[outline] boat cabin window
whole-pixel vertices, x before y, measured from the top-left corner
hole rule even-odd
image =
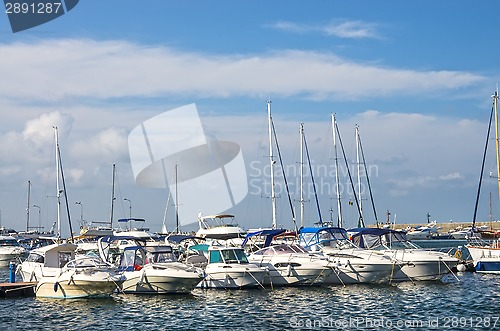
[[[14,239],[3,239],[5,240],[0,240],[0,246],[20,246],[20,244]]]
[[[242,263],[240,262],[246,263],[248,262],[247,258],[243,250],[236,249],[232,249],[230,250],[222,250],[221,252],[225,263]]]
[[[143,266],[144,266],[145,256],[144,252],[140,249],[125,249],[123,253],[123,256],[121,262],[121,267],[126,269],[127,270],[135,270]]]
[[[42,255],[34,253],[32,253],[28,256],[27,261],[28,262],[33,262],[40,263],[44,263],[44,257]]]
[[[209,263],[219,263],[223,262],[223,260],[222,258],[219,250],[214,250],[209,252]]]
[[[58,256],[59,268],[61,268],[65,266],[72,258],[72,253],[70,252],[58,252]]]
[[[241,249],[226,249],[222,250],[211,250],[209,256],[209,263],[248,263],[248,260],[243,250]]]
[[[172,251],[168,252],[156,252],[152,254],[152,259],[151,257],[152,262],[156,263],[160,263],[175,262],[176,260],[176,258]]]

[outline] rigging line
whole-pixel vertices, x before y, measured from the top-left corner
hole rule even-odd
[[[168,207],[170,202],[171,194],[170,189],[168,195],[167,199],[165,211],[164,213],[163,224],[162,224],[165,228],[166,230],[166,222],[168,210]],[[173,173],[172,176],[171,183],[174,179],[175,173]],[[163,228],[162,229],[163,231]]]
[[[335,126],[339,140],[343,156],[348,174],[356,204],[358,209],[359,217],[358,227],[364,227],[364,221],[361,212],[360,206],[356,192],[350,170],[347,160],[342,140],[340,134],[339,129],[337,124],[335,122]]]
[[[283,165],[282,157],[281,154],[277,138],[274,122],[272,121],[271,123],[277,150],[283,175],[285,186],[287,193],[289,203],[292,215],[292,219],[294,226],[295,231],[298,232],[293,204],[291,198],[287,180]]]
[[[370,195],[370,198],[373,210],[377,228],[379,227],[379,224],[377,215],[374,201],[370,182],[367,168],[363,149],[361,141],[359,134],[359,130],[358,133],[358,140],[362,158],[363,163],[369,191]]]
[[[57,151],[59,158],[59,165],[60,169],[63,188],[65,199],[66,208],[69,225],[69,227],[71,238],[71,242],[74,242],[73,232],[72,227],[70,211],[69,206],[67,193],[65,179],[63,171],[63,169],[60,149],[58,144],[57,148],[58,147]]]
[[[489,122],[486,139],[486,142],[484,150],[479,181],[476,199],[473,217],[472,227],[472,231],[474,231],[475,227],[477,212],[480,194],[482,181],[484,170],[484,168],[486,157],[488,147],[488,143],[491,129],[491,125],[493,117],[494,110],[494,106],[492,106],[492,110],[491,110]]]
[[[320,225],[323,226],[323,224],[321,212],[315,183],[310,158],[306,141],[305,135],[303,132],[303,136],[306,153],[309,165],[309,168],[312,182],[313,186],[314,195],[315,195],[316,204],[318,212]]]

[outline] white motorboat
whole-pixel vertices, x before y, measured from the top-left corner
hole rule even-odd
[[[190,293],[204,277],[202,270],[191,266],[186,265],[177,261],[170,246],[143,247],[141,246],[129,246],[124,249],[120,264],[120,270],[122,270],[125,278],[120,291],[124,293],[145,294],[169,294],[173,293],[178,294]]]
[[[249,251],[248,260],[267,270],[267,274],[264,280],[264,286],[280,286],[318,285],[323,283],[333,272],[333,263],[315,254],[308,253],[303,247],[296,244],[285,242],[273,243],[274,238],[285,232],[283,229],[274,230],[270,229],[267,229],[247,234],[243,246],[249,247]],[[260,248],[252,252],[254,246]],[[255,244],[250,243],[255,240]]]
[[[404,232],[389,229],[371,228],[355,228],[348,231],[354,243],[359,247],[370,250],[382,252],[401,262],[401,269],[394,274],[393,281],[405,281],[409,280],[416,281],[437,280],[441,279],[444,275],[451,273],[453,268],[460,262],[456,257],[452,256],[446,252],[422,249],[407,239]]]
[[[263,268],[267,269],[268,273],[264,279],[264,284],[272,287],[279,286],[318,285],[324,283],[333,272],[333,266],[328,261],[308,252],[299,245],[283,243],[266,247],[250,254],[248,258],[250,262],[254,263]]]
[[[9,266],[10,262],[18,262],[26,256],[27,250],[19,244],[19,242],[13,236],[7,235],[0,235],[0,267]]]
[[[425,226],[420,226],[414,229],[409,229],[406,234],[408,240],[418,240],[431,239],[432,237],[437,235],[438,233],[439,228],[437,227],[437,223],[438,222],[434,221],[429,223]]]
[[[205,268],[205,277],[198,285],[198,287],[205,288],[241,289],[262,286],[263,281],[266,274],[266,270],[252,263],[250,263],[243,249],[238,247],[209,246],[208,251],[208,263]]]
[[[234,222],[234,215],[226,214],[217,214],[219,215],[201,216],[198,217],[199,229],[196,234],[196,237],[199,237],[209,239],[215,239],[224,240],[238,238],[245,236],[246,232]]]
[[[325,281],[326,283],[341,284],[370,283],[375,283],[390,282],[394,276],[401,268],[400,263],[390,256],[382,252],[374,251],[368,251],[355,246],[348,238],[346,230],[338,227],[308,227],[300,229],[299,236],[299,244],[312,252],[320,252],[325,255],[335,268],[335,272]]]
[[[500,274],[500,243],[499,239],[489,242],[484,241],[479,238],[469,238],[469,242],[466,246],[473,261],[474,266],[476,271],[482,273],[487,273]]]
[[[25,282],[37,282],[35,292],[37,297],[58,298],[81,298],[86,297],[109,296],[120,286],[123,281],[123,277],[116,270],[100,259],[96,257],[84,256],[75,256],[76,245],[68,243],[54,244],[35,249],[31,251],[28,258],[17,268]]]

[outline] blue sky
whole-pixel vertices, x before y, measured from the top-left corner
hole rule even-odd
[[[159,231],[163,218],[168,191],[140,187],[135,184],[127,142],[128,135],[139,123],[176,107],[196,103],[205,132],[240,145],[245,160],[250,187],[245,199],[230,210],[244,228],[270,226],[270,201],[256,191],[256,184],[265,184],[262,178],[251,182],[256,166],[266,165],[266,99],[272,99],[273,114],[285,164],[297,166],[298,124],[303,121],[314,164],[332,164],[330,114],[335,112],[350,158],[354,159],[354,126],[358,123],[367,161],[376,170],[371,180],[379,221],[389,209],[398,222],[426,222],[426,212],[439,222],[471,220],[489,111],[499,74],[495,34],[500,25],[493,15],[500,7],[496,1],[469,2],[349,1],[174,1],[151,0],[146,2],[85,0],[60,18],[25,31],[12,34],[6,14],[0,15],[0,71],[1,75],[0,104],[3,119],[0,123],[0,203],[2,225],[24,230],[26,219],[26,182],[32,181],[32,204],[41,205],[41,222],[47,229],[55,218],[52,150],[53,142],[52,124],[59,127],[73,223],[77,226],[81,209],[73,202],[81,200],[86,220],[108,220],[111,185],[111,164],[116,162],[119,188],[115,219],[128,216],[128,205],[123,198],[132,200],[133,216],[145,218],[152,230]],[[283,195],[279,199],[279,223],[291,228],[286,199]],[[334,205],[331,194],[324,189],[320,200],[324,219]],[[316,220],[313,198],[308,197],[306,226]],[[487,220],[489,212],[487,203],[481,206],[480,218]],[[38,224],[37,209],[32,209],[31,223]],[[484,192],[492,191],[491,179],[486,179]],[[493,171],[495,165],[490,160],[487,172]],[[346,210],[347,217],[353,219],[354,211]],[[172,230],[171,215],[166,226]],[[344,203],[352,198],[345,194]],[[365,217],[369,224],[374,217]],[[195,221],[197,215],[187,215]]]

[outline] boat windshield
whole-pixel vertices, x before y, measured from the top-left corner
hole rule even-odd
[[[0,240],[0,246],[20,246],[20,244],[14,239],[4,239]]]
[[[243,250],[244,249],[222,249],[220,250],[211,250],[209,253],[209,263],[224,263],[228,264],[233,263],[248,263],[248,260]]]
[[[141,270],[138,268],[141,268],[144,264],[145,258],[145,254],[143,250],[138,248],[130,247],[124,250],[121,260],[120,267],[128,271],[131,270]]]
[[[362,234],[353,238],[353,241],[357,246],[368,249],[376,249],[380,250],[389,249],[415,249],[419,247],[407,240],[405,234],[400,232],[390,232],[382,235],[370,234]]]
[[[152,253],[152,258],[149,260],[152,261],[154,263],[161,263],[176,262],[176,258],[172,251],[165,251],[163,252],[156,252]]]
[[[308,252],[302,247],[295,244],[279,244],[281,245],[276,245],[265,248],[258,251],[253,254],[260,255],[276,255],[287,254],[304,253],[308,254]]]

